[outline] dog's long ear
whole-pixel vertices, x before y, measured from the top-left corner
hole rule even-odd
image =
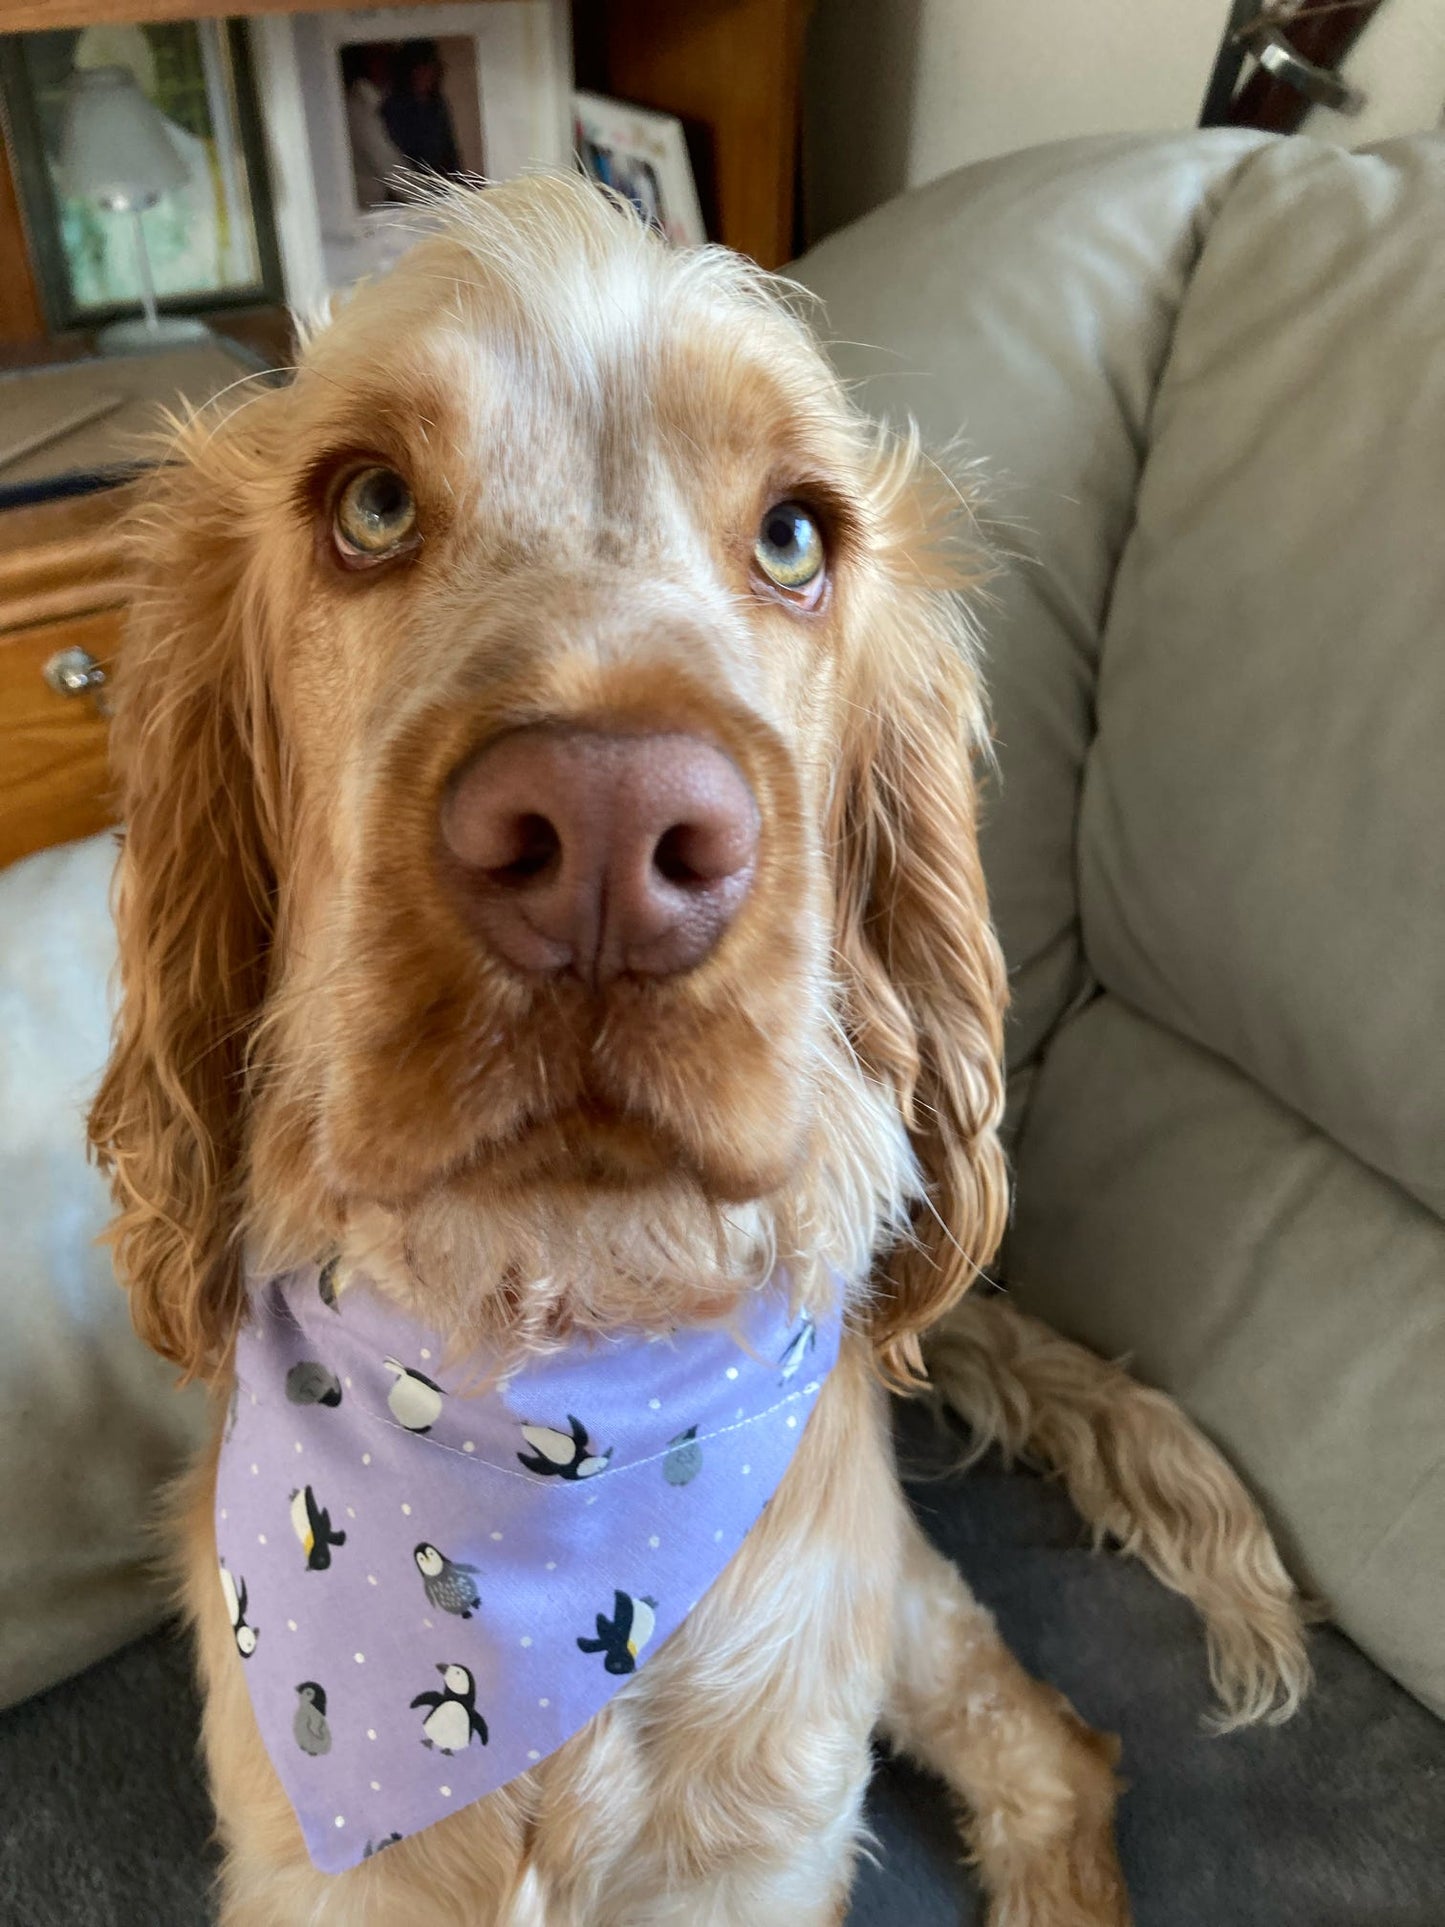
[[[848,711],[834,841],[838,866],[835,943],[853,1046],[869,1071],[893,1087],[928,1188],[910,1241],[897,1247],[876,1283],[871,1335],[883,1370],[895,1383],[916,1383],[922,1373],[918,1336],[953,1304],[995,1252],[1007,1214],[1007,1174],[996,1132],[1002,1109],[1002,1023],[1007,995],[1003,962],[990,920],[976,834],[975,762],[987,751],[985,714],[966,621],[944,582],[969,574],[937,546],[932,530],[941,512],[919,484],[917,457],[906,447],[896,459],[905,479],[890,484],[894,574],[855,653],[855,680]]]
[[[264,996],[273,914],[273,863],[280,788],[276,739],[243,591],[244,460],[226,432],[197,422],[182,431],[130,523],[136,592],[113,686],[112,756],[122,816],[122,843],[115,893],[119,1001],[112,1053],[88,1120],[91,1149],[110,1179],[117,1212],[108,1234],[138,1331],[156,1350],[192,1374],[209,1372],[223,1359],[239,1317],[243,1294],[237,1218],[248,1042]]]

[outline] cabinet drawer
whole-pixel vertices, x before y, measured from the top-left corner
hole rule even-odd
[[[119,645],[123,612],[118,606],[0,632],[0,867],[39,849],[94,833],[114,821],[107,758],[107,726],[92,693],[62,695],[49,688],[44,675],[45,664],[61,650],[82,649],[107,669],[113,664]]]

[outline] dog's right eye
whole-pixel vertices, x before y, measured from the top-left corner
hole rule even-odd
[[[333,538],[342,562],[363,564],[384,560],[414,545],[416,537],[417,508],[407,483],[397,472],[384,466],[370,466],[354,473],[337,496],[333,516]]]

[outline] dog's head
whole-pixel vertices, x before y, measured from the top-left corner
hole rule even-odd
[[[191,1370],[222,1360],[243,1305],[242,1243],[280,1263],[350,1239],[386,1243],[428,1310],[463,1319],[472,1300],[563,1316],[576,1252],[632,1292],[590,1310],[611,1318],[708,1274],[755,1276],[763,1256],[830,1259],[857,1275],[884,1238],[896,1241],[868,1312],[881,1357],[906,1370],[918,1330],[960,1291],[997,1241],[1005,1192],[996,1138],[1003,978],[978,872],[971,765],[983,727],[945,526],[948,498],[910,447],[881,440],[842,395],[805,327],[758,273],[720,252],[675,254],[591,190],[559,178],[447,198],[412,255],[308,341],[294,383],[185,426],[136,526],[139,596],[117,679],[114,741],[126,824],[118,896],[122,996],[117,1040],[90,1126],[117,1193],[116,1252],[145,1337]]]

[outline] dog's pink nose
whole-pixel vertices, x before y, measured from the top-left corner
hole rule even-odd
[[[624,735],[558,727],[519,729],[496,739],[461,769],[442,807],[443,842],[460,864],[466,903],[485,940],[514,967],[534,975],[568,971],[592,985],[609,982],[623,972],[662,978],[694,968],[708,956],[738,912],[753,883],[760,825],[756,799],[729,757],[703,740],[682,734]]]

